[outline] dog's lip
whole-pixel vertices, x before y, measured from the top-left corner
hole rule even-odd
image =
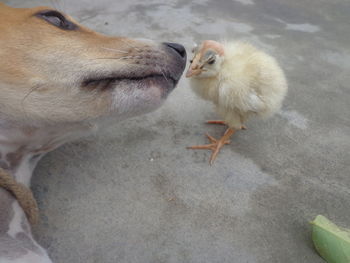
[[[161,73],[163,74],[153,73],[151,74],[144,75],[136,76],[138,75],[132,76],[122,76],[118,75],[112,76],[114,75],[104,76],[94,77],[88,78],[82,81],[82,87],[100,87],[104,89],[112,88],[116,86],[114,85],[119,82],[125,81],[136,82],[141,82],[145,80],[156,79],[162,79],[166,80],[168,84],[172,84],[174,86],[177,84],[178,80],[173,77],[169,74]]]

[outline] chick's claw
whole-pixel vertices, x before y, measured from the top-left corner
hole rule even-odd
[[[207,133],[206,134],[207,137],[211,143],[217,143],[218,140],[213,137]],[[228,143],[227,144],[231,143],[229,142],[231,141],[227,141]]]
[[[200,145],[192,146],[187,147],[187,149],[205,149],[212,150],[212,151],[216,150],[217,146],[220,143],[217,142],[213,143],[204,145]],[[222,144],[221,148],[223,145],[230,144],[230,140],[228,140],[223,143],[220,144]]]
[[[219,139],[218,140],[208,134],[206,134],[207,137],[211,143],[206,145],[200,145],[187,147],[187,149],[205,149],[213,151],[209,161],[210,165],[212,165],[218,154],[221,148],[225,145],[230,144],[230,140],[228,140],[235,132],[235,130],[228,128],[223,136]]]

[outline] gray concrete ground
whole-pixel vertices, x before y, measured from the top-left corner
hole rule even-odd
[[[225,148],[213,166],[208,166],[209,151],[186,151],[185,146],[207,142],[203,132],[208,132],[217,137],[223,133],[224,127],[204,125],[204,120],[216,117],[211,105],[197,99],[184,78],[162,108],[151,114],[127,120],[96,136],[67,145],[51,153],[40,162],[33,180],[33,188],[39,201],[42,215],[41,224],[34,229],[35,236],[57,263],[71,262],[190,263],[236,262],[241,263],[323,263],[312,247],[309,222],[318,214],[323,214],[343,226],[350,226],[350,87],[350,28],[349,23],[350,3],[346,0],[220,0],[188,1],[134,0],[130,1],[92,0],[45,2],[33,0],[4,1],[14,6],[51,5],[62,9],[93,29],[105,33],[179,42],[190,48],[193,42],[204,39],[246,39],[277,57],[287,74],[290,89],[282,111],[268,121],[255,120],[248,123],[248,130],[236,133],[231,145]]]

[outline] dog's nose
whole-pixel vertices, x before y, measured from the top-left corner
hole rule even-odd
[[[181,56],[181,58],[186,58],[186,52],[185,48],[181,45],[176,43],[169,43],[165,42],[167,43],[162,43],[166,46],[172,49],[177,52],[177,54]]]

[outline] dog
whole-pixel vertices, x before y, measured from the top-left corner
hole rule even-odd
[[[0,167],[22,184],[29,187],[32,172],[38,162],[44,155],[65,143],[89,134],[114,122],[136,115],[152,111],[159,107],[176,85],[182,74],[186,64],[186,51],[182,45],[174,43],[157,43],[147,40],[105,36],[82,26],[69,16],[51,8],[46,7],[28,8],[12,8],[0,3]],[[45,250],[33,239],[30,226],[24,212],[14,196],[0,187],[0,263],[47,263],[51,261]]]

